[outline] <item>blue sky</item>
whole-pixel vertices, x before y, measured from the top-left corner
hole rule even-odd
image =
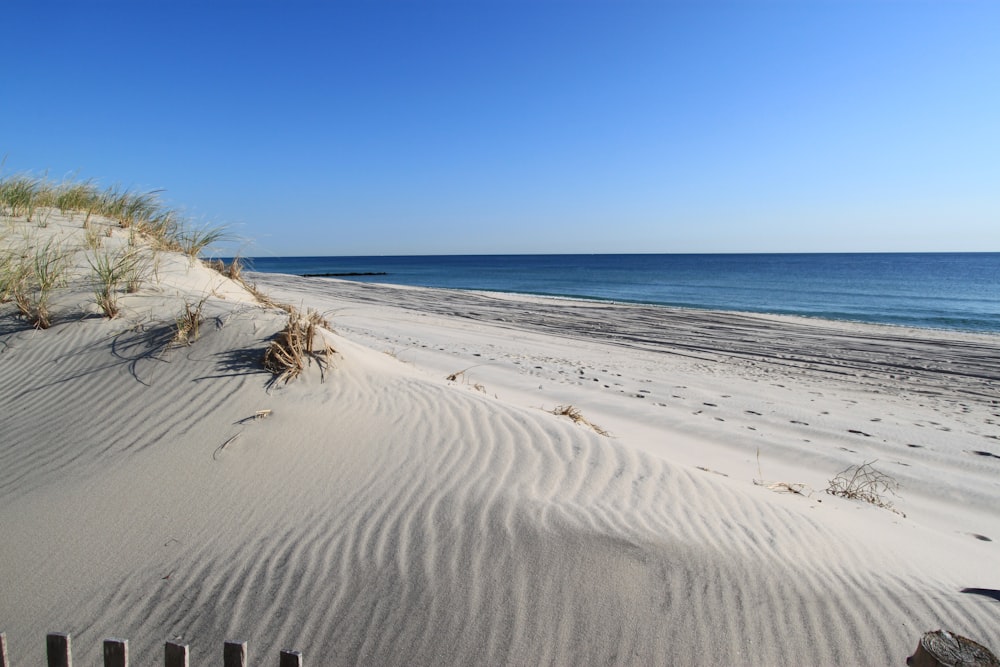
[[[4,12],[0,137],[5,173],[29,170],[145,189],[165,188],[165,198],[197,223],[227,224],[245,255],[306,255],[582,252],[1000,251],[1000,2],[851,0],[657,2],[544,0],[313,2],[135,0],[131,2],[8,0]]]

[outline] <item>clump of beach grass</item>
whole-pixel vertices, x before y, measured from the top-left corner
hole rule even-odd
[[[200,333],[200,326],[204,320],[203,315],[203,310],[206,299],[203,299],[197,303],[186,302],[184,312],[175,319],[175,333],[170,343],[170,347],[190,346],[198,337]]]
[[[576,423],[581,424],[591,429],[600,435],[605,436],[610,436],[609,432],[591,422],[583,416],[579,409],[571,405],[559,406],[552,410],[551,413],[558,416],[566,416]]]
[[[0,181],[0,204],[4,213],[10,217],[19,217],[24,216],[28,222],[32,221],[33,214],[38,201],[38,195],[41,188],[40,179],[24,174],[7,177]]]
[[[61,213],[71,214],[90,211],[96,207],[97,189],[91,180],[87,180],[78,183],[68,182],[59,187],[54,198],[54,203]]]
[[[332,363],[335,350],[322,335],[319,329],[331,329],[330,324],[317,312],[311,310],[304,314],[293,309],[289,314],[287,323],[284,329],[276,334],[265,351],[263,359],[263,367],[274,375],[272,382],[286,384],[300,375],[311,362],[315,358],[323,376]]]
[[[239,255],[235,255],[230,261],[229,264],[224,266],[224,269],[221,273],[227,277],[242,284],[245,284],[242,276],[242,272],[245,266],[243,258]]]
[[[9,266],[4,272],[4,292],[16,305],[20,314],[28,320],[36,329],[48,329],[51,325],[50,303],[53,290],[63,282],[66,268],[67,253],[51,239],[45,245],[34,248],[34,252],[28,249],[18,257],[12,259]]]
[[[108,318],[114,318],[119,314],[118,299],[118,289],[124,284],[128,293],[135,293],[139,288],[145,272],[146,260],[140,249],[131,246],[122,248],[115,252],[97,253],[87,259],[96,275],[97,283],[95,293],[97,304]]]
[[[177,241],[179,245],[179,250],[193,258],[197,258],[204,250],[213,244],[226,239],[227,235],[226,231],[220,227],[204,227],[199,229],[189,229],[182,232],[177,236]]]

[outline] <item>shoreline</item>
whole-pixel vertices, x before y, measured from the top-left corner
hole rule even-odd
[[[733,312],[751,312],[923,328],[1000,334],[994,277],[1000,253],[901,253],[877,255],[835,253],[814,262],[802,254],[753,255],[727,256],[682,255],[675,260],[660,254],[627,256],[601,255],[478,256],[323,258],[258,258],[262,271],[297,275],[330,272],[385,272],[383,283],[519,294]]]
[[[982,397],[1000,396],[1000,334],[768,313],[730,311],[507,292],[424,287],[321,278],[318,282],[303,283],[302,293],[323,293],[323,285],[331,285],[330,293],[345,299],[383,305],[399,303],[402,307],[438,315],[455,315],[486,323],[508,324],[515,318],[517,325],[537,332],[673,354],[719,354],[795,366],[825,366],[833,374],[841,364],[864,364],[868,371],[892,375],[928,374],[940,382],[945,377],[968,381],[967,385],[983,388]],[[292,282],[309,277],[248,271],[248,275],[265,285],[297,290]],[[794,332],[794,338],[769,345],[767,341],[746,337],[755,332],[780,336]],[[818,353],[809,344],[831,335],[837,349],[831,351],[827,340]],[[720,339],[711,329],[723,325],[737,340]],[[961,343],[950,356],[942,357],[941,349],[950,342]],[[898,346],[908,346],[906,362],[899,360]],[[891,341],[881,353],[871,345]],[[706,333],[709,343],[697,342]]]
[[[982,328],[969,329],[943,325],[939,326],[913,324],[898,322],[859,319],[848,317],[832,317],[828,315],[810,314],[782,311],[727,309],[716,307],[667,303],[651,301],[614,299],[590,296],[495,290],[476,288],[452,287],[437,287],[388,282],[350,281],[362,284],[401,288],[412,288],[476,293],[487,295],[506,295],[518,298],[529,299],[533,298],[628,306],[644,306],[683,311],[689,310],[710,313],[762,316],[784,317],[835,323],[840,322],[863,325],[967,334],[1000,337],[1000,329],[995,330]],[[389,275],[384,272],[356,272],[313,274],[294,274],[248,270],[248,274],[262,275],[280,275],[296,278],[322,278],[338,280],[356,276],[380,276]]]

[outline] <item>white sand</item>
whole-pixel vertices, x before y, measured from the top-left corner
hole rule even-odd
[[[259,306],[236,285],[183,258],[161,255],[158,274],[138,295],[124,295],[121,318],[100,319],[83,276],[59,293],[53,328],[36,332],[0,305],[0,629],[7,632],[13,664],[42,664],[46,631],[71,631],[78,664],[98,664],[103,637],[128,637],[134,664],[155,664],[167,639],[190,643],[193,664],[217,663],[223,639],[247,639],[254,664],[274,662],[279,648],[298,648],[309,664],[902,664],[924,631],[944,627],[1000,650],[1000,600],[964,589],[1000,590],[1000,337],[827,322],[367,285],[342,281],[253,275],[274,298],[328,312],[339,357],[324,382],[315,366],[296,382],[270,390],[259,358],[286,316]],[[871,460],[902,483],[895,512],[822,492],[839,469]],[[182,306],[207,297],[202,335],[191,347],[164,349]],[[546,411],[569,403],[611,434],[608,438]],[[79,221],[31,231],[77,242]],[[777,492],[753,481],[805,483],[804,495]],[[8,245],[22,233],[1,222]],[[86,275],[85,253],[75,262]]]

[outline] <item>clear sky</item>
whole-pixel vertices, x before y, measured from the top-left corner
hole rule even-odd
[[[30,171],[166,191],[164,197],[199,223],[228,224],[247,256],[563,252],[1000,251],[1000,1],[849,0],[656,2],[545,0],[306,2],[295,1],[5,0],[0,35],[0,155],[7,155],[3,173]]]

